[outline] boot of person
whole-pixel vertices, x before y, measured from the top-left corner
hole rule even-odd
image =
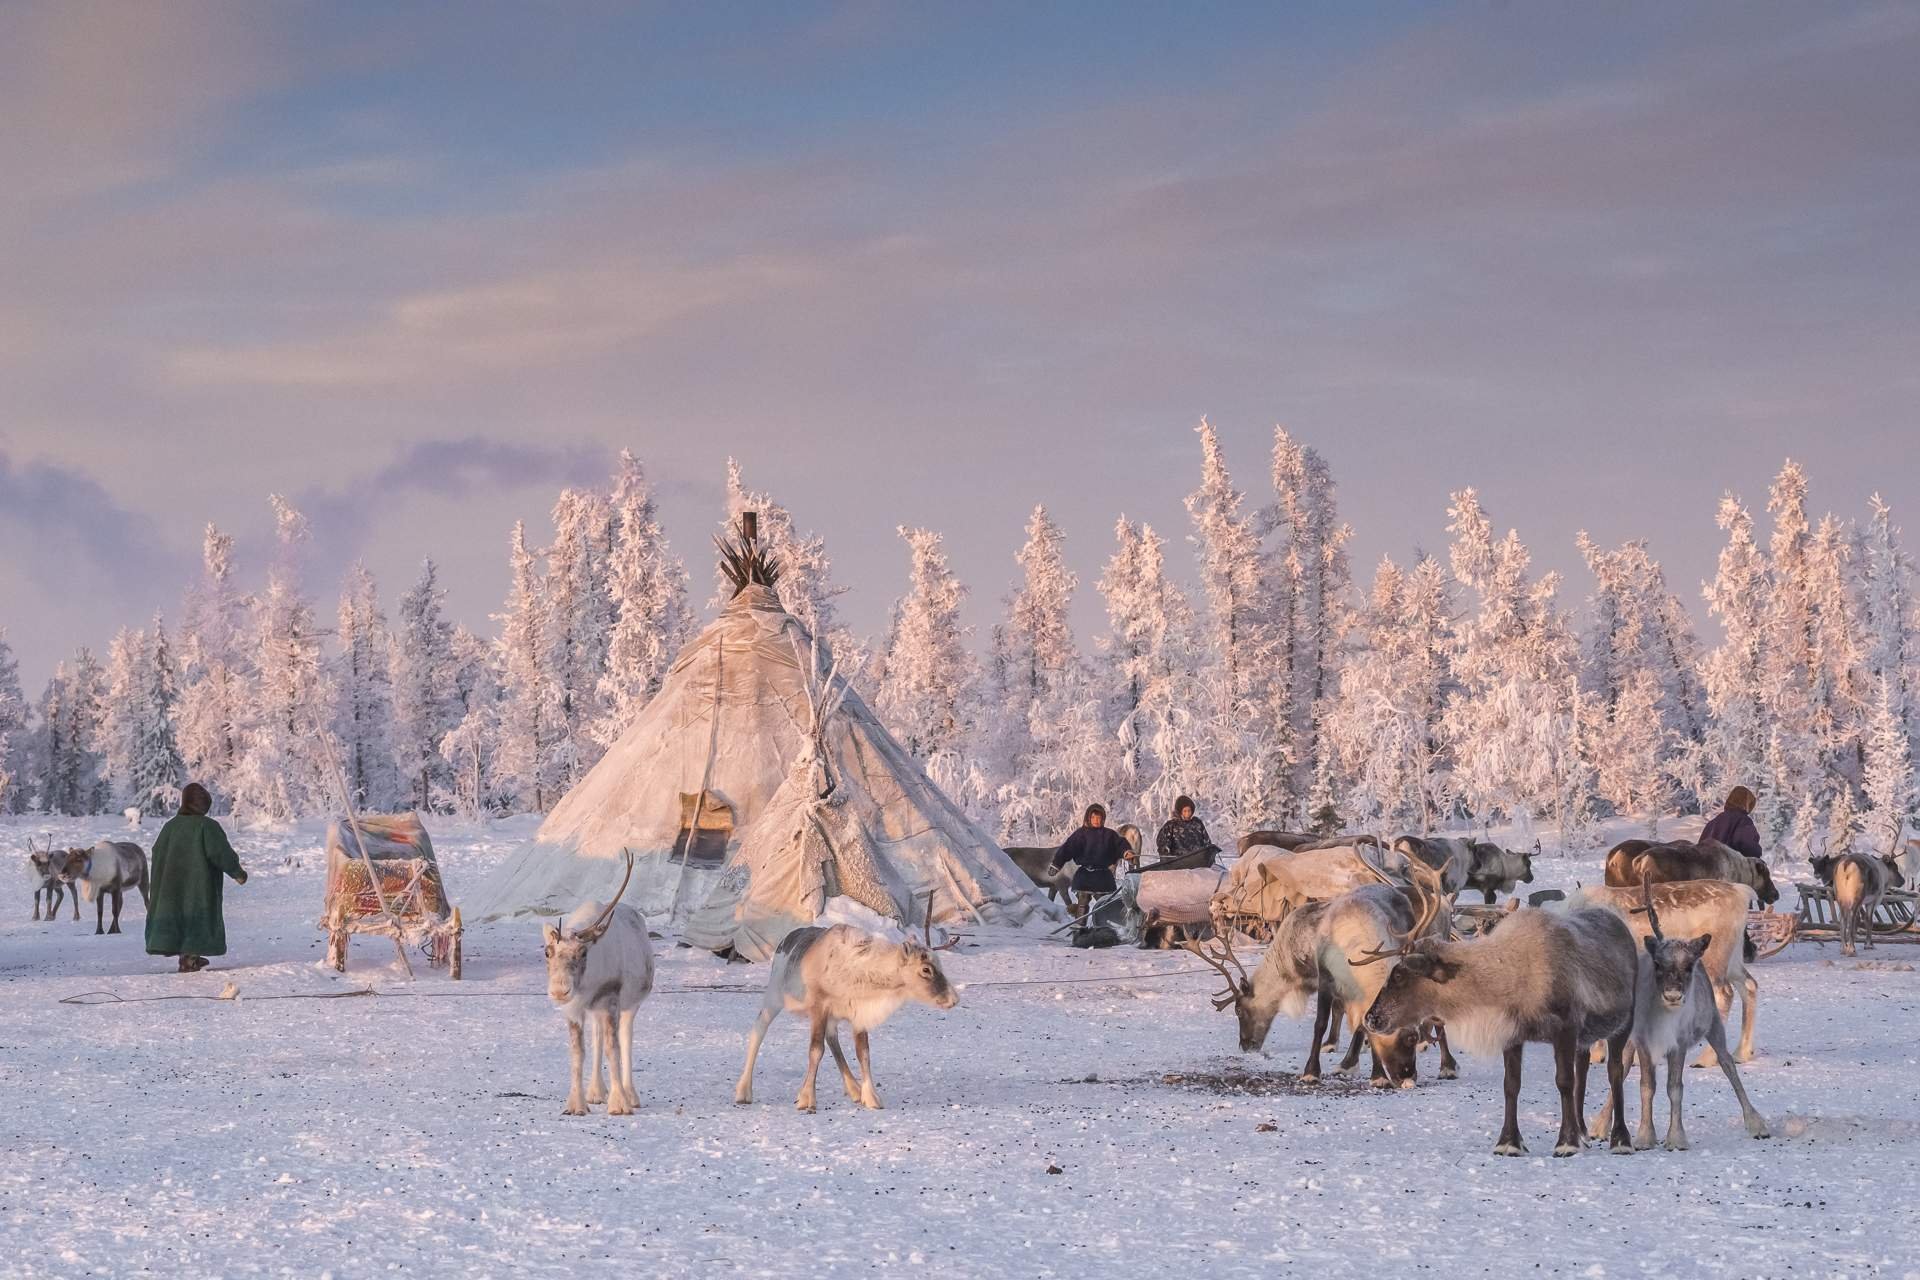
[[[191,954],[182,954],[179,959],[179,972],[186,973],[198,972],[206,967],[208,963],[206,958]]]

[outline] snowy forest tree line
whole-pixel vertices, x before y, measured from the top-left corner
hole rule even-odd
[[[840,623],[827,547],[730,464],[723,531],[750,508],[781,566],[781,603],[830,645],[899,739],[968,811],[1007,841],[1044,843],[1063,837],[1092,798],[1145,826],[1189,793],[1224,835],[1259,826],[1425,831],[1467,825],[1552,825],[1571,846],[1598,820],[1700,811],[1737,782],[1754,787],[1768,844],[1798,856],[1844,846],[1889,850],[1916,808],[1912,763],[1920,726],[1920,609],[1892,513],[1876,494],[1863,522],[1808,514],[1804,472],[1789,460],[1770,487],[1763,534],[1750,507],[1729,493],[1717,513],[1726,540],[1704,598],[1718,635],[1705,642],[1644,541],[1607,548],[1577,537],[1591,580],[1578,619],[1513,530],[1500,535],[1472,488],[1451,495],[1446,559],[1383,560],[1364,589],[1352,580],[1333,475],[1318,453],[1277,428],[1264,502],[1235,486],[1210,423],[1201,422],[1198,485],[1186,499],[1193,574],[1175,572],[1164,535],[1122,517],[1098,582],[1107,625],[1083,644],[1069,621],[1077,582],[1060,529],[1043,506],[1031,513],[1002,619],[978,647],[961,620],[966,596],[934,531],[902,527],[908,575],[886,636],[868,644]],[[208,525],[200,577],[188,588],[173,631],[161,617],[113,637],[104,662],[83,647],[30,704],[0,631],[0,809],[17,813],[169,812],[185,779],[201,779],[241,821],[275,823],[332,812],[338,801],[318,730],[329,730],[357,802],[368,808],[499,814],[548,810],[633,722],[698,624],[688,572],[666,539],[642,465],[625,450],[608,489],[562,491],[542,547],[517,523],[508,536],[508,589],[491,638],[450,620],[431,559],[388,617],[371,573],[355,564],[327,618],[302,577],[307,521],[276,495],[276,548],[259,591],[242,589],[230,536]]]

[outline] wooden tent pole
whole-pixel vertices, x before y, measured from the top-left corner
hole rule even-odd
[[[316,725],[316,733],[322,745],[345,808],[360,860],[364,867],[375,896],[390,927],[397,954],[409,980],[415,976],[406,952],[402,928],[400,922],[393,912],[381,888],[377,871],[366,849],[357,815],[343,771],[333,747],[332,734]]]

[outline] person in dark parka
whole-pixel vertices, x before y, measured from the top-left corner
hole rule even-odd
[[[211,795],[197,782],[183,789],[179,812],[162,827],[153,847],[151,874],[152,900],[146,923],[146,949],[149,954],[179,956],[179,972],[194,972],[206,967],[206,957],[226,954],[224,925],[222,874],[243,885],[248,878],[219,823],[210,817]]]
[[[1118,887],[1113,868],[1131,854],[1132,848],[1120,833],[1105,826],[1106,810],[1096,802],[1088,807],[1083,817],[1083,824],[1054,852],[1049,869],[1056,870],[1070,860],[1078,866],[1070,886],[1077,896],[1077,914],[1084,914],[1095,895],[1113,892]]]
[[[1183,795],[1176,798],[1173,817],[1162,826],[1155,843],[1160,860],[1191,859],[1186,865],[1197,867],[1212,865],[1220,849],[1212,840],[1202,820],[1197,817],[1194,803],[1190,797]]]
[[[1751,815],[1757,801],[1754,793],[1745,786],[1735,786],[1729,794],[1723,810],[1707,823],[1701,834],[1701,840],[1715,840],[1753,859],[1762,859],[1763,855],[1758,831]]]

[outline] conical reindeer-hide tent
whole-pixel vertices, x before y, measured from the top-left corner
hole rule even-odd
[[[670,922],[690,945],[763,960],[790,930],[811,923],[829,897],[845,895],[906,926],[922,923],[931,893],[933,922],[1018,925],[1046,909],[1024,874],[939,790],[823,655],[802,624],[783,610],[774,591],[779,574],[744,521],[740,540],[722,545],[723,565],[737,591],[720,616],[678,655],[661,689],[626,733],[481,889],[472,913],[482,919],[565,913],[589,897],[605,897],[621,877],[623,848],[637,855],[627,900],[657,922]]]

